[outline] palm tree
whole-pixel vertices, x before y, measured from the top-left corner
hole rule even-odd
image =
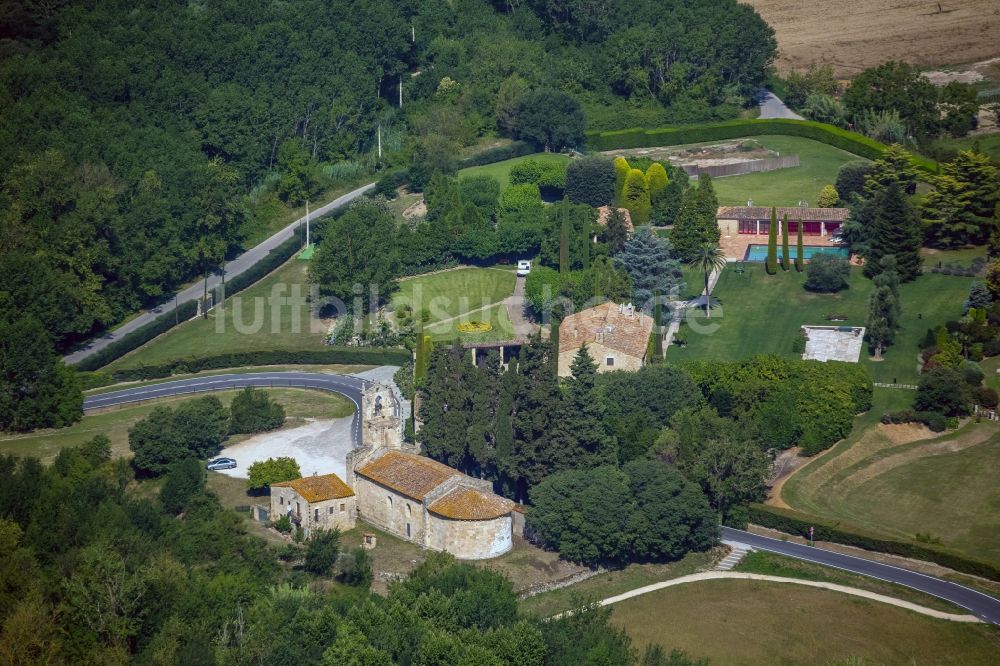
[[[710,277],[713,272],[720,271],[726,266],[726,257],[724,251],[713,244],[703,244],[694,250],[692,259],[688,263],[693,267],[704,271],[705,287],[705,307],[706,317],[710,319],[710,303],[711,299],[710,284]]]

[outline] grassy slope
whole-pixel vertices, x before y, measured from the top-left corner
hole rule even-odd
[[[982,152],[987,154],[996,161],[1000,161],[1000,133],[993,133],[983,135],[953,139],[941,139],[936,142],[937,146],[958,151],[968,150],[972,148],[975,143],[979,143],[979,148]]]
[[[309,294],[309,283],[307,277],[307,262],[294,258],[281,267],[244,291],[226,300],[221,320],[218,309],[212,311],[208,319],[197,319],[185,322],[108,366],[108,370],[159,363],[195,355],[280,349],[322,350],[326,330],[321,326],[314,330],[309,306],[306,300]],[[296,306],[286,303],[277,308],[271,306],[279,302],[272,300],[272,291],[281,299],[297,293],[300,297]]]
[[[882,603],[851,597],[835,592],[774,583],[720,580],[694,583],[644,595],[615,605],[611,621],[624,627],[640,648],[647,643],[660,643],[668,648],[682,648],[694,657],[708,657],[712,663],[729,664],[824,663],[854,657],[867,657],[880,664],[956,664],[991,663],[1000,647],[1000,631],[994,626],[962,624],[934,619]]]
[[[498,304],[513,293],[516,279],[512,271],[483,268],[463,268],[405,280],[400,283],[400,290],[393,299],[394,308],[409,303],[417,313],[426,308],[430,311],[430,320],[425,323],[424,333],[437,340],[452,340],[460,337],[464,340],[481,341],[508,339],[512,337],[512,326],[505,306]],[[493,325],[493,331],[480,334],[460,334],[457,329],[458,323],[470,320],[484,321]]]
[[[471,175],[490,175],[499,181],[502,190],[508,187],[510,170],[514,165],[529,159],[544,162],[564,163],[570,161],[568,156],[556,153],[538,153],[532,155],[510,159],[490,164],[463,169],[458,172],[459,177]]]
[[[982,560],[1000,563],[1000,472],[995,462],[1000,454],[1000,429],[993,423],[970,424],[936,438],[904,444],[894,444],[870,418],[850,438],[797,472],[785,482],[781,498],[793,508],[812,514],[845,521],[856,526],[893,537],[913,540],[918,532],[940,540],[945,547]]]
[[[730,268],[723,273],[713,293],[722,306],[713,310],[711,321],[706,323],[702,314],[689,313],[688,344],[685,348],[671,348],[667,358],[676,361],[695,359],[739,360],[760,353],[772,353],[791,358],[798,356],[792,352],[793,340],[802,324],[824,325],[828,314],[842,314],[848,317],[845,325],[865,325],[872,284],[857,268],[852,268],[849,288],[837,294],[812,294],[801,288],[806,276],[793,270],[772,276],[766,275],[762,264],[747,264],[745,274],[738,275]],[[942,325],[947,320],[961,316],[961,305],[967,295],[971,278],[927,274],[910,283],[901,286],[902,326],[894,346],[887,351],[882,362],[871,362],[864,350],[861,361],[867,365],[875,381],[884,382],[916,383],[919,345],[928,328]]]
[[[173,405],[193,397],[185,396],[153,401],[134,406],[115,408],[84,417],[80,422],[64,429],[41,431],[24,435],[0,434],[0,453],[37,457],[47,462],[53,458],[61,448],[78,445],[102,433],[111,439],[113,456],[129,456],[128,441],[128,430],[138,421],[144,418],[158,405]],[[286,408],[286,427],[300,426],[305,418],[339,418],[353,414],[353,403],[343,397],[332,393],[300,389],[281,388],[267,391]],[[226,391],[214,393],[225,405],[229,405],[236,391]]]

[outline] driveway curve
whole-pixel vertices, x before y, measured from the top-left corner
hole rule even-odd
[[[789,119],[804,120],[804,118],[790,109],[784,102],[770,91],[764,91],[761,97],[759,118],[764,119]]]
[[[175,303],[181,304],[200,298],[203,294],[204,282],[200,280],[178,293],[175,298],[145,312],[112,331],[107,332],[86,342],[80,348],[65,356],[63,360],[68,364],[78,363],[133,331],[151,322],[161,315],[175,311]],[[230,279],[246,271],[293,235],[296,228],[305,223],[305,216],[290,224],[256,246],[244,252],[225,265],[225,276]],[[310,219],[314,220],[351,202],[374,188],[375,184],[371,183],[351,191],[318,208],[310,213]],[[208,288],[211,292],[221,282],[221,273],[214,273],[208,277]]]
[[[706,572],[688,575],[638,588],[597,602],[601,606],[607,606],[652,592],[679,585],[710,580],[750,580],[799,585],[830,590],[872,600],[907,609],[930,617],[957,622],[977,623],[982,621],[973,615],[949,613],[933,609],[903,600],[862,589],[837,584],[801,579],[740,572]],[[566,614],[555,615],[556,619]]]
[[[260,387],[282,387],[309,388],[337,393],[346,397],[354,403],[355,409],[351,426],[352,448],[361,446],[360,419],[361,393],[371,382],[354,376],[325,373],[287,371],[283,372],[265,372],[241,374],[228,374],[197,377],[125,389],[84,397],[84,413],[104,408],[142,402],[147,400],[206,392],[237,389],[249,386]]]
[[[966,609],[985,622],[1000,625],[1000,600],[971,588],[928,575],[866,559],[796,543],[766,537],[727,527],[721,527],[721,536],[724,541],[748,546],[754,549],[772,552],[794,558],[844,570],[906,586],[934,596]]]

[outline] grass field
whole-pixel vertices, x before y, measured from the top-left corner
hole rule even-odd
[[[765,147],[784,155],[799,154],[801,166],[769,172],[717,178],[712,180],[720,205],[745,205],[751,198],[757,205],[772,206],[793,206],[804,200],[815,206],[818,194],[824,186],[834,184],[838,170],[844,163],[860,159],[858,156],[822,143],[804,138],[785,136],[762,136],[754,138]]]
[[[464,340],[485,341],[510,339],[513,335],[512,326],[506,308],[501,302],[513,293],[517,277],[512,271],[487,268],[461,268],[400,281],[400,288],[392,302],[394,309],[408,303],[416,313],[428,310],[430,317],[424,324],[424,332],[436,340],[453,340],[459,337]],[[485,333],[475,334],[458,333],[457,324],[471,320],[487,322],[493,326],[493,330]]]
[[[1000,162],[1000,133],[994,133],[969,137],[940,139],[935,142],[937,147],[958,151],[962,151],[972,149],[974,144],[978,143],[980,150],[991,157],[996,161]]]
[[[307,273],[308,262],[293,259],[244,291],[226,300],[220,314],[219,307],[210,312],[208,319],[196,319],[183,323],[109,365],[109,370],[161,363],[182,358],[238,351],[243,352],[280,349],[297,350],[323,350],[326,327],[312,317],[307,299],[309,292]]]
[[[693,657],[707,658],[714,664],[828,664],[853,657],[870,659],[873,664],[992,664],[1000,647],[1000,629],[984,624],[962,624],[923,616],[904,609],[835,592],[785,584],[754,581],[720,580],[693,583],[643,595],[613,606],[612,622],[623,627],[641,650],[648,643],[659,643],[667,649],[681,648]]]
[[[555,614],[575,608],[581,605],[620,594],[627,591],[662,581],[676,578],[709,569],[713,565],[715,557],[712,552],[691,552],[677,562],[645,564],[631,564],[620,570],[603,572],[576,584],[529,597],[521,601],[520,606],[523,610],[539,617],[550,617]]]
[[[510,159],[490,164],[463,169],[458,172],[459,177],[474,175],[490,175],[500,182],[501,190],[505,189],[510,185],[509,178],[510,170],[514,165],[529,159],[541,162],[568,163],[570,157],[557,153],[538,153],[532,155]]]
[[[673,361],[696,359],[738,360],[760,353],[771,353],[790,358],[799,357],[792,350],[793,340],[802,324],[825,325],[827,315],[846,315],[843,325],[865,326],[872,283],[863,276],[859,268],[852,268],[849,288],[836,294],[813,294],[802,289],[806,274],[792,270],[768,277],[762,264],[746,264],[746,273],[738,274],[729,267],[721,275],[712,295],[721,303],[713,312],[710,320],[705,320],[702,311],[689,311],[689,323],[684,325],[688,332],[688,345],[682,348],[672,347],[666,356]],[[901,326],[896,342],[885,354],[882,362],[871,361],[866,351],[862,351],[861,362],[866,364],[876,382],[916,383],[918,379],[917,359],[921,342],[928,328],[942,326],[946,320],[959,318],[972,278],[926,274],[914,281],[901,286],[902,313]]]
[[[156,400],[138,405],[111,409],[83,417],[80,422],[63,429],[40,431],[22,435],[0,434],[0,453],[36,457],[46,462],[54,458],[61,448],[78,445],[102,433],[111,439],[113,457],[131,455],[128,446],[128,430],[138,421],[146,417],[156,406],[163,405],[173,406],[185,400],[191,400],[192,396]],[[305,418],[338,418],[351,415],[355,407],[348,399],[333,393],[299,389],[282,388],[266,390],[286,409],[285,427],[294,427],[302,424]],[[228,406],[237,391],[221,391],[213,394]],[[241,435],[228,441],[233,442],[247,436]]]
[[[781,498],[794,509],[818,516],[840,520],[869,531],[914,541],[918,533],[935,540],[948,549],[985,561],[1000,563],[1000,467],[995,463],[1000,457],[1000,426],[990,422],[971,422],[958,429],[933,438],[911,441],[897,433],[908,426],[885,427],[872,423],[857,430],[850,438],[790,476],[782,488]]]

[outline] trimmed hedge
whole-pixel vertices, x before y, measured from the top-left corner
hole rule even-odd
[[[531,142],[515,141],[510,144],[491,148],[459,161],[458,169],[462,169],[475,166],[480,166],[506,160],[533,154],[539,151]]]
[[[1000,570],[994,565],[935,548],[929,545],[906,542],[870,535],[851,529],[837,522],[828,522],[789,510],[758,504],[750,504],[745,515],[749,522],[790,534],[808,538],[810,525],[814,528],[814,539],[833,542],[857,547],[867,550],[929,561],[963,573],[1000,581]]]
[[[882,415],[880,419],[881,423],[888,424],[922,423],[934,432],[943,432],[947,427],[947,421],[945,415],[938,412],[928,411],[903,410],[895,412],[888,412]]]
[[[177,321],[186,321],[197,314],[197,301],[191,300],[179,304],[177,310],[162,314],[151,322],[133,331],[86,358],[74,366],[77,370],[84,371],[96,370],[108,364],[175,326]]]
[[[98,388],[110,385],[114,383],[114,378],[108,373],[95,371],[93,372],[88,371],[84,372],[77,372],[77,376],[80,382],[81,390],[85,391],[91,389]]]
[[[769,134],[796,136],[815,140],[872,160],[879,158],[888,146],[857,133],[819,122],[787,119],[751,119],[729,121],[717,123],[649,129],[635,128],[625,130],[587,133],[587,144],[590,149],[597,151],[646,147],[679,145],[714,141]],[[912,161],[915,166],[928,172],[937,172],[936,162],[914,155]]]
[[[163,378],[176,374],[198,373],[205,370],[272,365],[340,364],[379,365],[401,365],[412,359],[410,351],[399,348],[385,349],[332,347],[324,350],[306,351],[292,351],[280,350],[249,352],[237,352],[208,356],[179,359],[164,364],[140,366],[113,371],[113,377],[117,382]]]
[[[282,265],[303,248],[305,231],[304,226],[295,229],[292,236],[273,249],[263,258],[246,270],[226,282],[225,287],[225,299],[223,295],[223,289],[221,284],[213,288],[213,303],[217,304],[249,287]]]

